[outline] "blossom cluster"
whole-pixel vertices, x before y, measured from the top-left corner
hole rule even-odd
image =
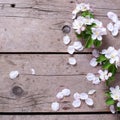
[[[101,46],[102,42],[102,38],[103,40],[102,36],[104,35],[108,35],[107,34],[105,26],[104,28],[102,22],[96,19],[94,19],[94,16],[92,12],[89,4],[81,3],[82,4],[77,4],[75,10],[72,12],[73,16],[73,29],[74,29],[76,34],[78,38],[84,39],[85,43],[85,46],[86,48],[95,47],[93,46],[97,47]]]

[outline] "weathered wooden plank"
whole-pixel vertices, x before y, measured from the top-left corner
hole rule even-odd
[[[10,120],[22,120],[20,119],[25,120],[42,120],[40,119],[45,120],[61,120],[62,117],[62,120],[74,120],[72,119],[76,120],[80,119],[78,120],[86,120],[84,119],[91,120],[95,120],[93,119],[100,120],[109,120],[107,119],[112,120],[116,120],[117,119],[116,115],[106,115],[108,114],[102,115],[103,114],[100,115],[51,115],[53,116],[49,115],[43,116],[44,115],[40,116],[41,115],[37,116],[39,115],[35,116],[30,115],[28,116],[23,116],[25,115],[17,116],[18,115],[14,116],[0,116],[0,119],[3,120],[7,120],[5,119]],[[119,120],[119,115],[118,118]]]
[[[65,25],[69,25],[71,27],[72,20],[71,19],[71,12],[74,8],[75,7],[75,3],[73,1],[73,3],[69,0],[67,1],[63,0],[59,1],[55,0],[47,1],[48,0],[43,1],[39,0],[36,1],[32,0],[19,1],[13,0],[8,1],[0,0],[0,8],[1,6],[0,13],[0,43],[1,43],[0,47],[0,51],[3,52],[66,52],[67,47],[63,44],[62,39],[64,35],[62,31],[62,27]],[[103,21],[105,26],[109,21],[106,16],[107,12],[111,9],[118,14],[120,13],[119,4],[116,4],[120,1],[116,0],[113,4],[111,0],[104,0],[97,2],[94,0],[92,1],[88,1],[88,2],[93,4],[95,11],[94,10],[97,19],[98,18]],[[104,40],[103,44],[106,45],[103,47],[108,47],[109,45],[113,45],[117,48],[119,48],[120,44],[119,40],[120,36],[113,38],[112,35],[108,34],[108,35]],[[72,41],[76,41],[76,38],[72,31],[70,34]],[[11,7],[11,4],[15,4],[15,8]],[[90,50],[86,50],[84,51],[88,51]]]
[[[0,112],[6,112],[10,111],[15,112],[52,112],[51,107],[50,107],[52,102],[56,100],[55,96],[58,91],[61,90],[66,87],[70,89],[71,89],[71,96],[60,101],[61,108],[60,111],[63,112],[73,112],[71,111],[77,112],[75,111],[82,112],[104,112],[108,111],[108,107],[105,104],[105,97],[104,93],[105,91],[105,87],[104,83],[96,86],[92,85],[92,83],[88,82],[85,77],[88,72],[92,72],[96,73],[98,68],[92,68],[88,63],[89,55],[75,55],[75,56],[78,60],[78,64],[76,67],[70,66],[66,63],[65,58],[66,60],[67,55],[1,55],[0,58],[0,68],[2,68],[0,71],[1,78],[0,81]],[[95,104],[93,107],[89,107],[83,103],[82,104],[81,108],[77,109],[74,109],[71,104],[73,100],[73,93],[76,92],[87,92],[91,89],[95,88],[98,92],[94,95],[90,97],[94,99]],[[11,70],[19,70],[20,72],[20,76],[14,80],[10,80],[8,75]],[[30,69],[33,68],[36,70],[36,75],[29,75],[31,74]],[[116,79],[120,78],[119,77],[119,74],[118,74]]]

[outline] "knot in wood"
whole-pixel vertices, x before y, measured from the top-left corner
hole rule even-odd
[[[21,96],[23,93],[24,92],[22,88],[18,86],[14,86],[12,89],[13,94],[17,96]]]
[[[66,33],[64,34],[70,33],[71,29],[71,27],[67,25],[65,25],[65,27],[64,25],[62,29],[63,33]]]

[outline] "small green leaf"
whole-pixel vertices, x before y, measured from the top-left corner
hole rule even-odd
[[[106,104],[109,105],[114,105],[115,103],[115,102],[112,98],[108,98],[106,101]]]
[[[85,11],[83,12],[82,12],[81,16],[86,17],[94,18],[94,15],[89,11]]]
[[[117,111],[120,111],[120,107],[117,107]]]
[[[97,48],[101,46],[102,45],[102,41],[96,40],[94,40],[94,44]]]
[[[116,74],[117,70],[116,66],[113,64],[112,63],[108,70],[110,72],[111,72],[113,76]]]
[[[103,69],[107,69],[107,70],[111,67],[111,63],[109,61],[108,59],[105,63],[104,61],[103,67],[102,65]]]
[[[97,58],[97,62],[100,63],[108,59],[103,55],[101,55]]]
[[[93,45],[94,41],[93,39],[89,39],[86,41],[85,48],[89,48]]]
[[[110,98],[111,98],[111,96],[110,92],[106,92],[105,95]]]

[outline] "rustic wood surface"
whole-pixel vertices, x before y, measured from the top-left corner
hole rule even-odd
[[[87,114],[79,115],[65,115],[60,117],[56,115],[52,116],[0,116],[0,120],[22,120],[20,119],[27,120],[39,119],[50,120],[58,120],[62,118],[64,120],[79,120],[85,120],[83,119],[92,120],[109,120],[116,120],[120,118],[120,116],[106,114],[104,113],[109,112],[108,108],[105,104],[105,99],[106,99],[104,94],[106,90],[104,83],[102,83],[99,85],[94,85],[86,80],[86,73],[92,72],[96,74],[100,67],[93,68],[89,65],[92,55],[87,53],[92,51],[90,49],[86,49],[82,52],[74,55],[77,61],[77,66],[72,66],[68,64],[68,60],[69,56],[66,52],[68,47],[63,44],[63,37],[65,34],[62,30],[65,25],[67,25],[71,28],[72,26],[71,13],[75,6],[75,0],[9,0],[0,0],[0,66],[0,112],[52,112],[51,107],[51,103],[57,100],[55,97],[56,93],[66,87],[71,90],[71,96],[65,98],[61,101],[59,101],[61,106],[59,112],[71,112],[92,113],[91,116]],[[118,14],[120,18],[120,0],[103,0],[96,2],[96,0],[78,0],[78,2],[84,1],[89,2],[92,6],[94,10],[95,17],[103,21],[104,27],[110,22],[107,17],[107,12],[112,11]],[[73,92],[87,92],[91,89],[96,89],[97,92],[94,95],[90,96],[94,101],[95,103],[93,107],[89,107],[83,103],[82,104],[81,108],[77,109],[73,108],[71,104],[73,100]],[[111,45],[118,49],[120,46],[120,35],[114,38],[108,31],[108,36],[104,37],[103,46],[102,48],[106,48]],[[13,70],[18,70],[20,73],[19,77],[14,80],[10,80],[9,73]],[[72,40],[71,45],[76,39],[73,29],[69,34]],[[114,85],[119,84],[120,86],[119,76],[120,78],[119,71],[116,76],[116,81]],[[31,68],[34,68],[36,72],[36,76],[31,74]],[[93,113],[94,113],[101,112],[105,114],[93,114]],[[31,54],[27,54],[28,51]],[[10,52],[11,54],[6,54]],[[12,54],[14,52],[16,54]]]
[[[84,119],[91,120],[95,120],[93,119],[100,120],[117,120],[118,117],[113,115],[54,115],[50,116],[51,115],[42,116],[44,115],[40,116],[34,116],[30,115],[32,116],[0,116],[0,119],[3,120],[7,120],[5,119],[10,120],[42,120],[40,119],[44,120],[42,119],[47,120],[62,120],[60,119],[65,120],[78,120],[79,117],[79,120],[86,120]]]
[[[71,19],[71,13],[72,11],[75,7],[75,1],[67,0],[59,0],[61,1],[55,0],[20,0],[21,1],[13,0],[0,0],[0,48],[0,52],[66,52],[66,48],[67,48],[63,43],[62,39],[64,35],[62,31],[62,29],[64,25],[68,25],[71,27],[72,20]],[[108,11],[112,11],[118,14],[120,13],[119,4],[119,0],[115,0],[113,3],[113,0],[103,0],[96,3],[96,0],[89,1],[89,0],[85,2],[90,2],[93,6],[95,16],[104,22],[105,27],[109,20],[108,21],[107,15],[106,17]],[[114,38],[108,33],[109,35],[103,40],[104,48],[108,47],[109,45],[113,45],[113,43],[116,48],[119,48],[120,44],[119,40],[120,36],[116,37],[118,38]],[[76,38],[72,31],[70,34],[72,41],[76,41]],[[14,8],[11,6],[14,5]],[[88,51],[90,50],[86,50],[84,51]]]

